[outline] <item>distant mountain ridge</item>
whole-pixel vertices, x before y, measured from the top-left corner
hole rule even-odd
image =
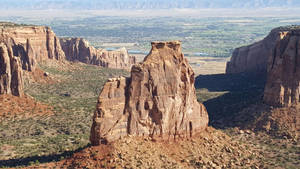
[[[173,1],[165,0],[100,0],[61,0],[0,0],[0,9],[64,9],[121,9],[160,9],[183,8],[195,8],[193,9],[202,8],[255,8],[278,7],[300,7],[300,0],[171,0]]]

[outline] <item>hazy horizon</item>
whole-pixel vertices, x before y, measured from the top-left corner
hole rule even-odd
[[[81,0],[0,0],[1,5],[0,9],[20,9],[24,10],[37,9],[65,9],[96,10],[123,9],[163,9],[186,8],[190,9],[217,8],[231,8],[235,9],[240,8],[252,9],[280,7],[281,8],[289,8],[300,7],[300,0],[225,0],[227,1],[221,0],[175,0],[171,1],[167,0],[100,0],[102,1],[94,0],[85,1]]]

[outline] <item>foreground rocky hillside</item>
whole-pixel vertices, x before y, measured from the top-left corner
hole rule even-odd
[[[143,62],[132,67],[131,72],[131,77],[127,79],[125,78],[112,79],[106,83],[99,97],[96,111],[93,118],[93,124],[91,132],[91,144],[98,145],[102,143],[110,142],[128,135],[139,136],[150,136],[154,138],[171,140],[191,137],[196,133],[206,128],[208,121],[208,116],[205,108],[202,104],[197,102],[194,85],[194,73],[181,51],[181,43],[178,41],[173,41],[169,42],[152,42],[152,48],[149,54],[145,58]]]

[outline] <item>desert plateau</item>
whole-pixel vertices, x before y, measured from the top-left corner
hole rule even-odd
[[[54,168],[76,169],[87,168],[140,168],[144,169],[177,168],[225,169],[229,168],[270,169],[300,169],[300,21],[299,14],[300,4],[297,0],[259,1],[252,0],[246,1],[231,0],[227,2],[200,0],[175,1],[159,0],[98,1],[58,0],[32,1],[0,0],[0,48],[0,168]]]

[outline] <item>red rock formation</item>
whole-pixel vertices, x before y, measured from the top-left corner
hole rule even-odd
[[[300,100],[300,38],[300,29],[296,30],[283,31],[278,34],[276,44],[272,52],[269,56],[268,67],[267,82],[265,87],[264,96],[264,101],[268,104],[276,106],[290,106],[293,104],[298,104]]]
[[[0,23],[0,47],[1,51],[0,56],[0,94],[12,94],[16,96],[22,96],[23,92],[22,69],[28,71],[34,71],[37,64],[39,62],[50,60],[64,60],[65,58],[64,52],[62,50],[58,39],[50,28],[41,26],[23,26],[14,24],[4,23]]]
[[[300,76],[299,70],[300,68],[299,63],[300,57],[298,52],[299,48],[299,41],[300,27],[289,26],[287,27],[280,27],[272,30],[270,34],[263,40],[245,47],[237,48],[232,55],[231,61],[227,63],[226,73],[234,73],[249,72],[262,73],[267,75],[267,81],[264,93],[264,102],[270,105],[277,106],[290,106],[299,103],[299,92],[300,94],[299,83]]]
[[[131,66],[136,63],[136,60],[134,56],[129,56],[127,51],[124,47],[116,51],[109,51],[102,49],[96,49],[92,46],[90,46],[88,42],[85,40],[81,38],[70,38],[68,39],[60,39],[61,46],[65,53],[68,60],[73,61],[78,61],[89,64],[97,65],[110,68],[114,68],[121,69],[125,68],[130,69]]]
[[[0,27],[0,42],[4,43],[5,45],[13,51],[13,56],[18,56],[21,60],[22,67],[24,70],[33,71],[35,67],[37,62],[44,61],[48,59],[52,59],[61,60],[65,59],[65,55],[60,46],[59,40],[53,32],[49,27],[39,26],[24,26],[16,25],[2,24]]]
[[[0,44],[0,94],[12,94],[16,96],[23,96],[23,89],[22,70],[20,60],[21,59],[12,55],[11,51],[8,50],[5,44],[1,43]]]
[[[118,139],[127,135],[148,136],[164,139],[171,139],[191,137],[196,132],[203,130],[208,125],[208,115],[206,109],[202,104],[197,102],[194,85],[194,73],[181,51],[181,44],[178,40],[173,42],[153,42],[151,52],[144,60],[144,62],[133,66],[131,70],[131,77],[127,79],[123,78],[110,79],[104,86],[98,99],[97,109],[94,114],[90,140],[93,145],[97,145],[103,142],[109,142]]]
[[[233,53],[231,59],[227,64],[226,69],[226,73],[239,73],[246,72],[262,74],[261,73],[265,74],[267,71],[267,66],[268,56],[271,54],[272,50],[275,46],[276,41],[279,30],[278,28],[274,29],[273,29],[267,37],[260,41],[255,43],[248,46],[244,46],[239,48],[236,48]]]

